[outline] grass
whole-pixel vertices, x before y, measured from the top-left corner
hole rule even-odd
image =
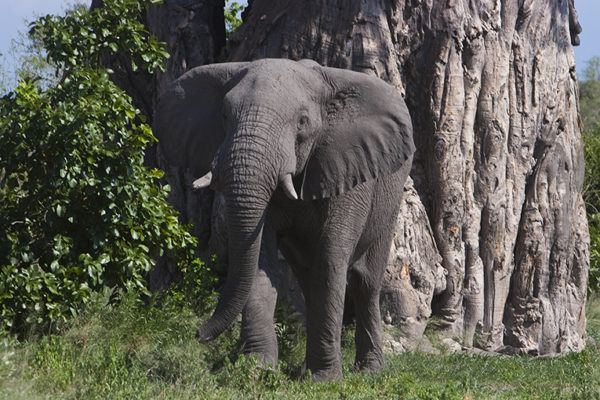
[[[382,372],[373,375],[353,373],[350,369],[353,356],[352,329],[344,332],[344,379],[336,382],[316,383],[294,379],[302,361],[304,333],[289,321],[279,324],[278,330],[283,348],[281,366],[275,371],[259,367],[253,358],[240,357],[239,326],[233,328],[214,342],[207,345],[198,344],[194,337],[195,328],[201,321],[190,309],[179,303],[166,301],[161,307],[145,306],[131,296],[124,295],[119,304],[110,305],[109,293],[97,297],[88,310],[63,330],[62,334],[20,342],[8,337],[0,338],[0,399],[282,399],[497,399],[600,399],[600,352],[591,346],[580,353],[552,359],[537,359],[525,357],[487,357],[464,354],[431,355],[419,353],[411,353],[387,357],[388,365]],[[600,341],[600,300],[592,299],[588,308],[588,327],[590,336]]]

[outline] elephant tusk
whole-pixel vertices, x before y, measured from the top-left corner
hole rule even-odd
[[[292,175],[290,174],[286,174],[283,178],[281,183],[284,191],[288,198],[292,199],[293,200],[298,200],[298,196],[295,190],[292,180]]]
[[[192,185],[194,190],[197,190],[202,189],[207,187],[211,184],[212,178],[212,173],[210,170],[209,172],[200,178],[196,179],[193,183]]]

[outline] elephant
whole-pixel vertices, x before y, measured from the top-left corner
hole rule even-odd
[[[356,370],[377,371],[385,365],[381,341],[380,292],[398,210],[415,149],[410,115],[402,96],[394,87],[375,77],[362,73],[322,66],[311,60],[264,59],[251,62],[212,64],[192,69],[173,82],[159,98],[152,128],[159,141],[159,152],[167,164],[183,168],[195,178],[195,187],[210,187],[224,196],[229,239],[228,274],[214,313],[196,334],[201,343],[216,338],[243,312],[242,332],[246,353],[256,353],[261,360],[276,363],[277,343],[273,326],[274,298],[265,272],[258,269],[261,241],[275,242],[297,278],[306,301],[307,335],[305,365],[314,380],[331,380],[342,376],[341,353],[341,332],[345,297],[351,298],[356,319]]]

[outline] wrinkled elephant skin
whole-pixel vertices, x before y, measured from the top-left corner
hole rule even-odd
[[[378,370],[385,362],[381,346],[380,291],[398,209],[414,151],[411,120],[402,97],[393,87],[374,77],[352,71],[323,67],[309,60],[299,61],[267,59],[253,62],[216,64],[193,69],[174,82],[163,94],[158,104],[154,127],[161,153],[167,164],[184,168],[199,179],[193,185],[200,188],[209,185],[224,195],[229,243],[229,268],[227,280],[214,314],[197,332],[200,341],[213,339],[229,326],[243,310],[243,336],[247,352],[256,354],[265,362],[277,362],[277,345],[273,324],[275,294],[263,271],[257,268],[262,238],[275,241],[294,272],[303,291],[307,307],[307,342],[306,365],[315,381],[341,377],[341,329],[345,295],[351,297],[356,317],[356,368],[362,370]]]

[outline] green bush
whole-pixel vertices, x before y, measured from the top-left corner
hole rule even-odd
[[[587,61],[586,67],[583,71],[583,78],[579,85],[579,99],[580,113],[583,124],[583,132],[587,134],[595,132],[598,124],[600,123],[600,57],[596,56]]]
[[[172,284],[166,294],[173,301],[181,306],[185,306],[190,308],[200,315],[206,314],[213,309],[216,304],[216,294],[214,289],[218,282],[217,275],[203,262],[197,259],[182,268],[182,278]],[[212,262],[214,264],[214,256]]]
[[[145,292],[144,275],[166,248],[178,262],[192,263],[195,240],[178,221],[174,210],[166,202],[168,187],[156,184],[162,173],[156,170],[148,171],[143,164],[145,147],[155,139],[129,97],[111,82],[108,71],[100,66],[100,59],[107,53],[127,54],[134,68],[142,68],[150,72],[160,68],[166,55],[163,45],[146,31],[137,18],[149,1],[125,0],[105,0],[105,7],[90,11],[78,9],[64,17],[46,16],[33,23],[31,31],[42,42],[50,61],[61,75],[60,83],[45,89],[38,87],[35,80],[21,81],[15,89],[0,101],[0,329],[21,332],[36,327],[55,330],[58,323],[77,313],[93,292],[108,286]]]
[[[585,160],[585,174],[583,195],[586,206],[589,227],[590,241],[590,268],[588,288],[590,292],[597,292],[600,288],[600,126],[596,130],[583,135]]]
[[[240,13],[244,10],[244,6],[236,2],[230,1],[232,0],[227,0],[224,10],[225,25],[227,38],[241,25],[242,21],[239,17]]]
[[[600,288],[600,125],[597,125],[600,121],[598,112],[600,105],[600,71],[600,58],[594,57],[589,61],[584,73],[585,80],[580,83],[580,101],[581,115],[584,125],[584,132],[583,137],[585,161],[585,175],[583,193],[588,218],[590,238],[590,271],[588,288],[590,292],[597,292]]]
[[[596,129],[583,135],[585,166],[585,172],[583,194],[586,206],[586,210],[589,215],[600,213],[600,127],[596,127]]]
[[[588,214],[588,220],[590,236],[590,262],[589,281],[588,286],[589,292],[598,292],[600,289],[600,213],[596,213],[594,214]]]

